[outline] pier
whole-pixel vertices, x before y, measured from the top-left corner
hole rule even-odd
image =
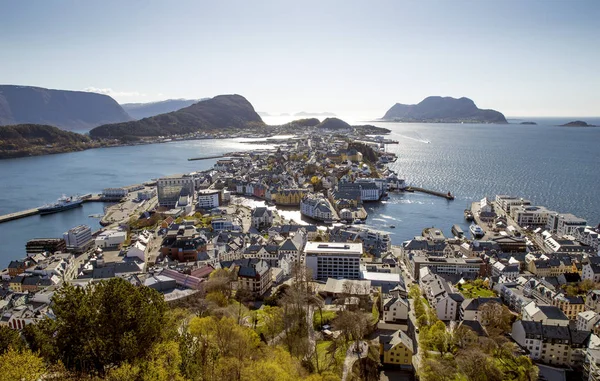
[[[39,214],[39,208],[34,208],[7,214],[0,216],[0,223],[2,223],[27,217]],[[104,199],[101,195],[97,194],[98,195],[92,195],[88,197],[82,199],[82,203],[91,202],[105,202],[110,200]]]
[[[221,158],[225,158],[230,156],[222,155],[212,155],[214,156],[198,157],[188,158],[188,161],[207,160],[210,159]]]
[[[405,191],[410,192],[419,192],[445,198],[448,200],[454,200],[455,197],[449,192],[447,193],[440,192],[412,186],[408,186],[410,187],[405,188]]]

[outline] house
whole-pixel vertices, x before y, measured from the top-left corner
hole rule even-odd
[[[587,294],[585,300],[585,309],[587,310],[591,310],[600,313],[600,290],[590,290]]]
[[[411,369],[412,367],[412,358],[414,351],[414,347],[412,339],[409,338],[407,334],[400,330],[391,335],[381,335],[379,339],[380,341],[380,352],[381,362],[385,365],[395,365],[402,368]]]
[[[600,314],[594,311],[584,311],[577,314],[576,326],[578,330],[583,331],[592,331],[594,327],[600,320]]]
[[[560,293],[555,296],[553,300],[552,305],[559,307],[568,318],[572,320],[576,320],[579,313],[584,311],[585,307],[584,300],[581,296],[568,296],[564,294]]]
[[[480,297],[476,298],[470,299],[465,299],[461,304],[459,315],[460,320],[476,320],[481,323],[485,323],[482,320],[481,310],[483,306],[487,303],[495,303],[502,304],[501,299],[496,297]]]
[[[519,275],[519,264],[507,264],[497,261],[492,265],[492,276],[502,276],[508,280],[515,280]]]
[[[256,296],[261,296],[271,289],[273,280],[272,281],[271,268],[266,260],[259,259],[242,259],[238,260],[220,262],[221,268],[229,268],[233,273],[236,281],[237,289],[244,289],[250,292]]]
[[[587,263],[584,264],[582,270],[582,279],[587,279],[591,280],[596,283],[600,282],[600,257],[594,257],[590,256],[587,260]]]
[[[273,212],[265,207],[256,207],[251,214],[251,226],[259,230],[270,226],[273,224]]]
[[[11,261],[8,266],[8,272],[11,277],[14,277],[24,272],[27,267],[28,267],[28,263],[26,261],[22,261],[18,260],[20,261]]]
[[[562,310],[555,306],[547,305],[538,305],[534,302],[532,302],[522,309],[522,320],[540,322],[547,325],[569,326],[569,318],[564,314]]]
[[[383,320],[386,322],[390,322],[403,321],[407,319],[409,307],[408,302],[406,299],[395,297],[384,300],[383,305]]]
[[[453,321],[458,320],[459,316],[460,308],[465,298],[461,294],[455,293],[448,293],[443,297],[439,299],[435,305],[436,313],[439,320],[446,321]]]

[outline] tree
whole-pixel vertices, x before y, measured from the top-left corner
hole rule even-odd
[[[0,355],[5,353],[9,348],[17,349],[21,349],[23,343],[19,336],[18,331],[12,329],[7,326],[0,326]]]
[[[18,351],[10,346],[0,357],[0,380],[5,381],[35,381],[39,380],[46,370],[42,358],[41,358],[29,350]]]
[[[479,307],[481,314],[481,318],[482,324],[486,329],[489,335],[493,337],[501,335],[510,331],[513,317],[508,307],[497,302],[492,301],[486,303]]]
[[[343,310],[339,312],[336,318],[333,322],[334,327],[338,330],[342,331],[342,335],[347,343],[354,341],[356,342],[356,348],[359,348],[361,341],[368,331],[371,319],[371,315],[366,313]]]
[[[82,288],[67,283],[53,296],[53,310],[55,317],[53,322],[43,321],[37,329],[33,329],[28,336],[32,347],[41,349],[43,355],[50,359],[54,357],[62,362],[68,370],[87,372],[95,371],[102,375],[108,366],[118,367],[121,363],[128,362],[132,363],[137,358],[142,357],[163,337],[166,305],[161,294],[147,287],[136,287],[121,278],[113,278]]]

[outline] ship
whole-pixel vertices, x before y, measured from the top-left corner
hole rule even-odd
[[[474,221],[474,216],[471,210],[469,209],[465,209],[464,212],[464,216],[465,220],[470,221]]]
[[[45,215],[63,211],[66,210],[75,208],[81,206],[83,201],[80,197],[76,196],[70,196],[68,197],[64,195],[58,199],[55,203],[45,205],[37,209],[41,215]]]
[[[470,227],[470,230],[473,235],[473,236],[475,239],[482,238],[485,234],[484,230],[478,225],[474,224],[473,223]]]

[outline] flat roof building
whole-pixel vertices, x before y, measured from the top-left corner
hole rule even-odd
[[[363,253],[363,247],[362,243],[344,243],[316,242],[308,241],[304,249],[306,266],[312,270],[313,277],[318,280],[326,280],[327,278],[344,279],[360,279],[360,259]]]

